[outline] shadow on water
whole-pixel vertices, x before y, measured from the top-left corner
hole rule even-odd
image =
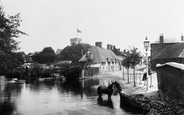
[[[47,90],[51,89],[50,90],[55,86],[55,82],[54,81],[40,82],[37,80],[29,80],[31,81],[26,81],[26,87],[33,91],[38,92],[44,88],[45,89],[49,89]]]
[[[114,108],[113,103],[111,99],[105,100],[104,101],[102,97],[98,97],[97,100],[98,105],[108,107],[113,109]]]
[[[87,96],[97,96],[97,92],[96,87],[93,87],[99,85],[99,80],[89,79],[87,80],[84,81],[84,80],[80,82],[83,84],[83,90]]]
[[[99,80],[85,79],[87,80],[81,80],[77,81],[79,80],[63,81],[50,81],[44,82],[32,81],[26,82],[26,87],[29,87],[30,90],[35,91],[39,91],[44,88],[47,88],[48,90],[53,88],[57,88],[57,90],[61,93],[67,93],[72,92],[73,95],[84,94],[87,96],[97,96],[96,89],[92,87],[95,85],[99,85]]]
[[[13,104],[15,103],[5,102],[0,102],[0,111],[1,115],[12,115],[14,112],[16,108],[17,107]]]
[[[16,110],[17,109],[15,104],[14,102],[15,100],[13,99],[16,99],[11,97],[18,97],[20,94],[22,87],[22,85],[21,84],[11,83],[12,82],[8,83],[6,82],[6,78],[2,76],[0,76],[0,114],[3,115],[10,115],[14,114],[14,113]]]
[[[74,94],[80,94],[82,89],[81,83],[78,81],[66,81],[62,83],[61,86],[66,92],[74,92]]]
[[[81,94],[81,93],[86,95],[87,96],[97,96],[96,89],[91,86],[98,85],[99,83],[99,81],[97,80],[93,81],[95,80],[87,79],[89,80],[74,81],[56,82],[58,83],[56,83],[57,85],[57,89],[58,87],[59,91],[64,92],[62,91],[69,92],[73,92],[74,96],[75,95]]]

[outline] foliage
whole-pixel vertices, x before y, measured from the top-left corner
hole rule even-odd
[[[50,68],[48,69],[43,68],[43,65],[42,65],[38,63],[33,63],[31,68],[29,68],[30,77],[33,78],[44,78],[51,77],[52,76],[53,72]]]
[[[81,57],[82,57],[82,53],[85,54],[88,50],[89,49],[92,47],[88,44],[79,44],[72,46],[68,46],[66,47],[61,51],[59,59],[62,60],[71,60],[73,64],[79,63],[78,62]]]
[[[81,72],[82,69],[81,66],[71,66],[69,69],[69,70],[66,77],[67,80],[75,80],[79,79]]]
[[[23,53],[22,52],[12,53],[14,52],[10,53],[4,53],[0,52],[0,63],[1,61],[0,66],[0,70],[1,74],[5,74],[14,70],[22,64],[24,63]]]
[[[40,77],[44,70],[41,66],[40,64],[36,63],[35,62],[32,66],[32,68],[30,68],[30,76],[32,77],[36,77],[36,78]]]
[[[130,61],[131,59],[130,63],[131,61],[131,65],[133,68],[138,64],[139,64],[142,59],[141,53],[139,51],[138,53],[138,48],[134,48],[133,46],[133,49],[130,49],[131,54],[130,55]]]
[[[15,51],[19,49],[18,47],[18,43],[20,43],[13,38],[18,38],[20,34],[27,35],[26,33],[19,30],[18,27],[21,25],[19,24],[23,21],[20,18],[20,13],[14,16],[5,16],[5,11],[4,13],[3,8],[4,7],[0,6],[0,63],[0,70],[1,74],[12,71],[17,67],[23,62],[22,55],[18,53],[15,53]]]
[[[131,60],[130,55],[131,57],[130,50],[123,50],[123,54],[124,60],[123,58],[122,64],[123,66],[129,69],[131,65]]]
[[[14,51],[18,49],[18,47],[17,47],[19,42],[12,38],[18,38],[20,34],[27,35],[26,33],[19,30],[18,28],[20,25],[20,24],[22,21],[20,17],[20,13],[16,14],[15,16],[11,16],[5,17],[5,14],[2,7],[1,5],[0,10],[0,51],[2,51],[6,53],[8,53]]]
[[[134,71],[134,88],[136,86],[135,79],[135,66],[140,63],[140,62],[142,58],[141,54],[139,53],[141,52],[136,51],[139,49],[137,48],[132,47],[134,48],[130,50],[131,54],[130,59],[131,57],[131,66],[133,67]]]
[[[134,46],[132,49],[128,49],[123,51],[123,55],[124,59],[122,62],[122,65],[127,68],[128,78],[128,84],[129,82],[129,69],[131,66],[134,70],[134,87],[135,85],[135,66],[140,63],[140,62],[142,58],[141,54],[140,53],[139,51],[138,53],[138,48],[134,48]]]
[[[132,49],[128,49],[123,51],[123,55],[124,59],[122,62],[122,65],[129,69],[130,67],[134,67],[133,68],[138,64],[139,64],[142,59],[141,53],[139,51],[138,53],[138,48],[134,48],[134,46]]]
[[[126,69],[127,67],[127,73],[128,77],[127,75],[128,79],[128,84],[129,82],[129,69],[131,65],[130,54],[130,50],[123,50],[123,54],[124,60],[123,58],[122,64]]]
[[[53,63],[55,61],[56,57],[56,55],[54,51],[51,47],[45,47],[41,52],[37,53],[35,53],[32,57],[33,61],[36,62],[43,64],[44,63]]]
[[[50,69],[43,68],[45,67],[41,64],[37,63],[32,63],[30,67],[31,68],[20,67],[16,69],[11,72],[10,72],[6,75],[11,78],[18,78],[22,79],[31,78],[37,79],[38,78],[43,78],[52,77],[53,73],[54,73],[52,69],[48,68]]]
[[[25,69],[23,68],[18,68],[12,71],[7,73],[6,76],[6,77],[10,78],[14,78],[23,79],[26,77]]]
[[[60,68],[59,71],[60,75],[62,76],[63,75],[66,79],[67,80],[75,80],[79,79],[79,77],[81,73],[82,68],[81,67],[80,65],[75,65],[67,63],[62,63],[64,64],[56,65]]]
[[[64,64],[56,65],[60,67],[60,69],[59,70],[61,71],[59,71],[60,75],[67,76],[67,73],[70,67],[71,66],[67,63],[62,63]]]

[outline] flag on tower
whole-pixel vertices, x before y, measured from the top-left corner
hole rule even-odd
[[[82,33],[82,31],[78,29],[77,28],[77,33]]]

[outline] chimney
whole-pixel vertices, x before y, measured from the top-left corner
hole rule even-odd
[[[164,42],[164,38],[163,34],[160,34],[160,44],[163,44]]]
[[[107,44],[107,49],[109,50],[113,50],[115,46],[111,44]]]
[[[184,38],[182,33],[181,37],[181,41],[184,41]]]
[[[113,50],[113,45],[111,43],[110,50]]]
[[[102,42],[95,42],[95,46],[97,46],[101,48],[102,48]]]
[[[116,48],[114,44],[112,47],[112,51],[113,50]]]
[[[160,45],[162,51],[163,49],[164,38],[163,34],[160,34]]]
[[[110,50],[111,50],[111,44],[107,44],[107,49]]]

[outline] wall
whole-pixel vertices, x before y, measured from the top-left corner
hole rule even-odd
[[[99,68],[97,67],[91,67],[89,68],[84,70],[84,77],[91,77],[95,75],[98,75],[99,73]]]
[[[164,101],[184,99],[184,70],[182,70],[179,68],[174,67],[172,66],[166,65],[164,66],[158,67],[157,70],[158,87],[161,97],[162,101]]]

